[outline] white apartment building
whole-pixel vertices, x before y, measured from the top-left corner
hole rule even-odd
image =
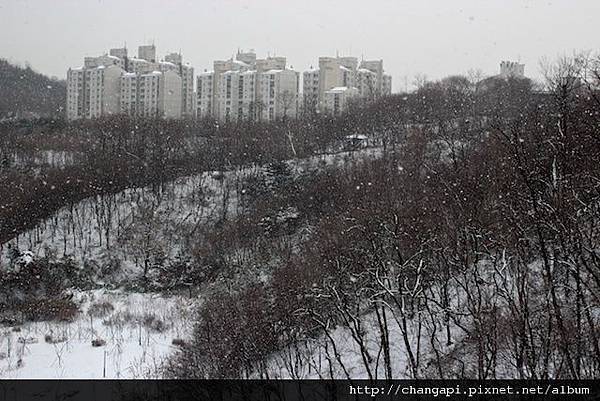
[[[350,99],[357,96],[365,100],[373,100],[382,95],[391,94],[392,77],[384,74],[383,60],[364,60],[359,63],[357,57],[337,57],[319,57],[319,69],[311,69],[303,73],[303,104],[305,112],[321,111],[325,113],[338,114],[347,104],[346,98]],[[342,104],[341,110],[333,106],[337,104]]]
[[[384,96],[388,96],[392,94],[392,78],[390,75],[384,74],[383,77],[383,94]]]
[[[525,78],[525,65],[517,62],[507,61],[502,61],[500,64],[500,76],[503,78],[513,77],[518,78]]]
[[[316,69],[311,66],[311,68],[303,73],[303,110],[306,112],[312,112],[316,111],[319,101],[319,69]]]
[[[359,96],[359,92],[357,88],[353,87],[337,87],[329,90],[325,92],[324,97],[324,108],[330,113],[334,116],[338,116],[345,110],[346,110],[351,101],[357,99]]]
[[[138,108],[138,74],[131,72],[125,72],[121,77],[121,95],[120,104],[121,112],[130,116],[136,116]]]
[[[123,72],[122,68],[116,65],[111,65],[106,67],[102,66],[86,70],[86,82],[88,82],[89,105],[87,118],[93,118],[107,115],[118,114],[120,111],[120,78]]]
[[[85,113],[86,92],[85,87],[85,70],[82,66],[81,68],[68,69],[67,74],[67,98],[66,111],[68,120],[72,120],[84,117]]]
[[[374,96],[377,97],[383,95],[383,77],[384,73],[383,64],[383,60],[364,60],[360,62],[359,68],[365,70],[369,70],[375,74],[375,83]]]
[[[102,65],[90,68],[85,68],[69,69],[67,73],[67,118],[71,120],[83,118],[91,118],[120,113],[120,79],[124,70],[119,66],[115,64],[105,66]]]
[[[299,74],[295,71],[286,69],[284,70],[270,70],[259,74],[261,92],[257,95],[257,106],[260,120],[270,121],[282,118],[297,118],[298,112]]]
[[[151,45],[142,45],[138,47],[138,56],[141,60],[142,59],[146,60],[152,63],[156,63],[156,49],[154,45],[153,44]]]
[[[378,85],[377,82],[378,78],[376,73],[368,69],[362,68],[357,69],[357,88],[359,92],[360,97],[364,99],[371,100],[375,99],[377,96],[377,89]]]
[[[286,68],[286,57],[268,57],[264,59],[258,59],[253,51],[243,52],[238,51],[237,55],[228,60],[218,60],[213,63],[214,71],[200,73],[197,78],[197,90],[196,113],[199,118],[213,117],[222,121],[234,121],[244,119],[256,119],[271,120],[287,117],[293,117],[297,116],[299,87],[299,74]]]
[[[196,108],[195,106],[194,85],[194,69],[188,64],[184,64],[182,55],[179,53],[170,53],[165,56],[165,62],[170,63],[176,67],[176,70],[180,76],[182,81],[182,116],[187,117],[194,117]]]
[[[197,118],[207,118],[213,116],[213,102],[215,98],[213,95],[213,87],[214,89],[213,81],[215,74],[211,71],[209,72],[204,72],[197,76],[197,90],[196,113]]]
[[[156,49],[154,45],[138,47],[138,57],[128,58],[126,48],[110,49],[110,53],[97,57],[84,57],[84,67],[68,70],[67,77],[67,118],[71,120],[81,118],[93,118],[105,115],[122,113],[132,116],[179,118],[183,115],[193,117],[195,113],[195,104],[193,70],[191,66],[183,64],[181,55],[176,53],[169,54],[165,61],[156,61]]]
[[[231,121],[247,119],[252,119],[255,114],[255,93],[257,72],[252,70],[243,72],[239,71],[228,71],[224,73],[219,77],[220,83],[219,82],[220,93],[217,101],[219,102],[218,111],[219,109],[218,119],[224,121]]]
[[[154,118],[158,117],[167,118],[181,118],[182,97],[181,92],[181,78],[177,72],[173,70],[155,71],[146,74],[126,73],[121,76],[121,82],[120,111],[130,116],[136,116]]]

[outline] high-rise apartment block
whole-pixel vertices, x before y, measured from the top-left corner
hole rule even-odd
[[[159,61],[155,45],[143,45],[138,47],[137,57],[129,57],[127,47],[109,49],[109,53],[96,57],[85,57],[83,67],[69,69],[67,75],[67,116],[70,120],[116,114],[145,117],[182,118],[213,118],[222,121],[257,120],[267,121],[295,117],[299,114],[300,74],[288,67],[286,57],[270,56],[259,59],[254,51],[240,51],[228,60],[214,60],[212,71],[204,71],[195,78],[193,67],[184,63],[181,53],[169,53]],[[354,100],[370,101],[392,92],[392,78],[384,73],[383,60],[361,60],[351,56],[319,57],[318,64],[303,73],[303,95],[302,110],[306,113],[314,112],[340,115]],[[501,66],[502,74],[507,76],[523,74],[523,66],[516,63],[503,62]]]
[[[254,51],[244,52],[238,52],[235,57],[227,60],[216,60],[213,64],[213,71],[201,73],[197,78],[197,118],[213,118],[223,121],[250,120],[272,120],[297,116],[298,110],[299,82],[299,74],[286,66],[286,57],[269,57],[258,60]]]
[[[195,113],[193,75],[193,68],[183,63],[181,54],[173,53],[166,56],[164,61],[157,61],[155,45],[146,45],[138,47],[138,57],[128,57],[126,48],[111,49],[108,54],[97,57],[85,57],[83,67],[67,70],[67,118],[71,120],[118,114],[126,114],[132,116],[159,117],[168,118],[193,117]]]
[[[371,100],[381,96],[391,94],[392,82],[391,76],[384,74],[383,61],[379,60],[368,61],[364,60],[359,62],[356,57],[319,57],[319,69],[311,68],[303,73],[303,107],[305,112],[320,112],[338,115],[344,110],[353,98]]]
[[[517,62],[507,61],[502,61],[500,64],[500,76],[504,78],[512,77],[519,78],[525,78],[525,65]]]

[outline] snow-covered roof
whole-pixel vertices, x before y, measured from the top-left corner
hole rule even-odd
[[[151,76],[159,76],[163,74],[162,72],[158,71],[151,71],[153,72],[143,74],[141,75],[142,77]]]
[[[173,62],[163,61],[158,62],[162,65],[166,65],[174,67],[176,67],[176,64],[172,63]]]
[[[137,76],[137,74],[132,72],[127,72],[123,74],[123,77],[133,77]]]
[[[130,61],[139,62],[149,63],[149,61],[144,59],[132,57],[132,58],[129,59]]]
[[[363,73],[376,74],[376,73],[368,69],[364,68],[359,68],[357,71],[361,73]]]
[[[202,76],[206,76],[213,75],[214,73],[214,71],[203,71],[205,72],[201,72],[197,75]]]
[[[351,71],[351,69],[344,66],[340,65],[340,69],[346,71]]]
[[[365,140],[369,139],[368,138],[366,135],[358,134],[353,134],[345,137],[347,139]]]
[[[335,87],[325,92],[332,92],[330,93],[339,92],[344,92],[350,89],[350,88],[343,86],[341,87]]]
[[[273,74],[282,72],[284,70],[278,69],[271,69],[273,70],[269,70],[264,73],[266,74]]]

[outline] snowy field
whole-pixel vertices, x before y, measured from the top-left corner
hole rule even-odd
[[[77,293],[74,298],[81,308],[81,314],[72,322],[31,322],[15,327],[0,327],[0,378],[150,378],[157,377],[159,368],[167,356],[175,350],[178,345],[173,345],[173,340],[184,340],[191,333],[194,304],[189,298],[182,296],[167,297],[159,294],[140,294],[115,291],[96,290]]]

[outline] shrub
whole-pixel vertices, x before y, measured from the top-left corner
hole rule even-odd
[[[97,302],[92,304],[89,308],[87,312],[89,316],[99,318],[103,318],[105,317],[114,311],[114,307],[111,303],[107,301]]]

